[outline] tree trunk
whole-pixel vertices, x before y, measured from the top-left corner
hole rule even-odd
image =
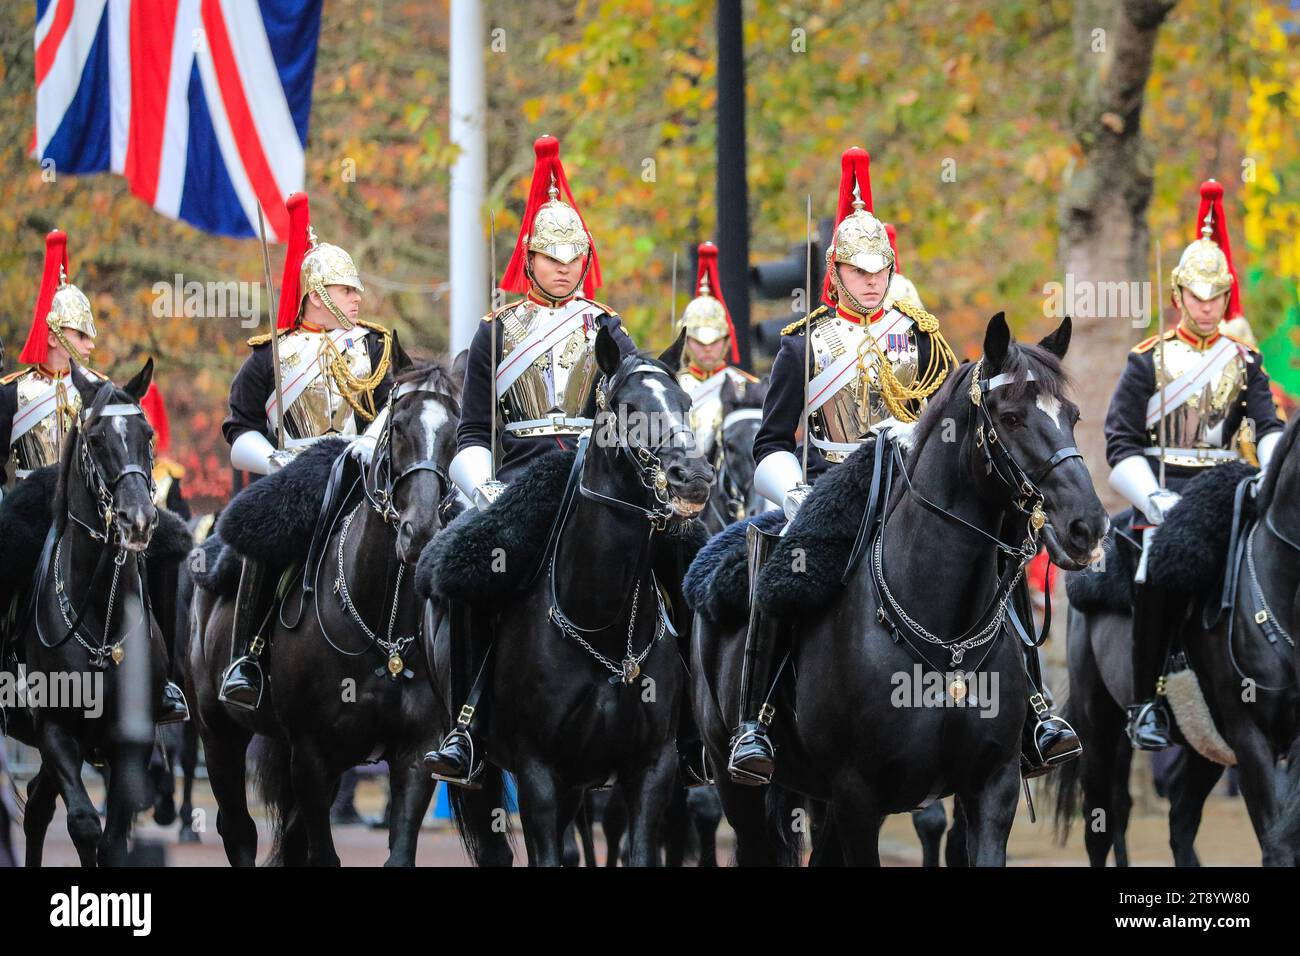
[[[1063,310],[1074,317],[1074,338],[1067,361],[1084,424],[1076,435],[1102,499],[1112,511],[1124,506],[1105,481],[1108,472],[1102,423],[1127,353],[1152,311],[1141,306],[1157,307],[1155,289],[1141,284],[1150,282],[1147,213],[1154,181],[1152,155],[1141,133],[1141,113],[1158,30],[1177,0],[1076,0],[1073,21],[1076,87],[1072,108],[1072,127],[1083,154],[1063,190],[1060,209],[1061,257],[1066,295]],[[1122,308],[1105,292],[1114,282],[1134,292]],[[1149,298],[1135,293],[1147,287]]]

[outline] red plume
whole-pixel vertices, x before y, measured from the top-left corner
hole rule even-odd
[[[170,447],[170,428],[168,415],[163,398],[156,381],[152,381],[141,401],[140,405],[155,432],[155,448],[161,454],[168,454]]]
[[[286,201],[289,217],[289,226],[286,255],[279,294],[279,306],[276,325],[277,330],[291,329],[295,323],[301,296],[300,279],[302,262],[308,250],[308,232],[310,225],[310,214],[308,197],[304,192],[291,194]]]
[[[892,224],[886,223],[885,228],[894,257],[894,270],[896,275],[902,271],[899,263],[899,259],[896,230]]]
[[[698,296],[703,283],[706,278],[710,294],[722,304],[727,322],[731,346],[731,361],[736,364],[740,360],[733,321],[722,294],[718,270],[718,248],[713,242],[705,241],[698,246],[698,261],[696,291]]]
[[[60,266],[68,273],[67,235],[60,230],[56,229],[47,234],[46,241],[46,250],[42,278],[29,335],[19,357],[21,363],[34,365],[46,362],[48,358],[48,338],[49,330],[46,319],[51,307],[54,294],[60,283]]]
[[[866,150],[859,147],[851,147],[842,154],[841,163],[841,177],[835,222],[836,229],[853,210],[854,194],[854,185],[858,186],[860,197],[867,211],[873,211],[873,204],[869,172],[870,158]],[[829,267],[823,283],[822,302],[833,308],[836,301],[832,298],[833,278]]]
[[[526,206],[515,248],[502,279],[501,288],[506,291],[521,293],[528,291],[528,280],[525,267],[528,251],[525,236],[531,234],[534,219],[540,207],[548,201],[548,193],[553,174],[560,197],[577,211],[578,207],[574,199],[563,167],[559,157],[560,142],[552,136],[544,135],[535,141],[535,165]],[[584,279],[583,296],[591,298],[602,283],[599,264],[591,235],[580,212],[579,217],[587,234],[590,245],[588,255],[592,258]]]
[[[1197,219],[1197,238],[1200,238],[1208,211],[1213,210],[1212,237],[1223,252],[1227,260],[1229,271],[1233,279],[1226,316],[1229,320],[1243,314],[1240,301],[1240,285],[1233,261],[1226,224],[1223,201],[1224,190],[1222,185],[1214,180],[1208,180],[1200,186],[1201,199]]]

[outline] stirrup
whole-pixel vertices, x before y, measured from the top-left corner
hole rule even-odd
[[[704,771],[702,776],[692,764],[687,754],[679,752],[679,765],[682,772],[683,784],[686,789],[692,789],[707,786],[713,786],[715,782],[711,769],[708,754],[704,745],[700,742],[700,768]]]
[[[736,752],[739,747],[748,741],[758,739],[759,735],[758,730],[746,730],[736,735],[732,740],[730,750],[727,770],[730,777],[733,782],[745,785],[758,786],[770,784],[774,773],[766,776],[746,769],[736,764]],[[769,737],[768,742],[769,748],[773,750]],[[774,768],[774,753],[771,759]]]
[[[222,675],[222,681],[218,696],[219,701],[239,710],[254,712],[260,707],[264,693],[265,683],[265,676],[258,657],[249,654],[245,654],[231,662]],[[243,702],[228,698],[226,694],[226,686],[235,668],[242,663],[246,663],[256,669],[259,679],[256,684],[257,690],[257,697],[251,706]]]
[[[446,735],[436,751],[426,754],[423,759],[427,770],[430,756],[444,752],[452,741],[463,737],[469,750],[469,773],[464,777],[455,777],[438,773],[432,770],[428,770],[432,779],[474,790],[482,789],[482,784],[477,781],[485,766],[485,762],[480,760],[475,765],[475,749],[472,736],[458,725]]]
[[[1165,749],[1172,745],[1172,728],[1169,713],[1159,697],[1136,705],[1129,706],[1125,731],[1134,749],[1151,752],[1157,752]],[[1149,722],[1152,726],[1143,726]]]
[[[159,726],[171,724],[188,722],[190,718],[190,709],[183,689],[173,681],[167,681],[164,687],[163,696],[165,702],[168,688],[174,688],[179,700],[181,710],[169,716],[164,715],[158,722]]]

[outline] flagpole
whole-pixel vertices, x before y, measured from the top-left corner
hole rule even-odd
[[[257,207],[259,232],[264,264],[264,277],[269,295],[268,309],[270,322],[270,345],[273,369],[274,390],[276,402],[276,439],[277,449],[283,449],[285,445],[284,434],[284,416],[282,379],[278,348],[277,325],[278,312],[275,287],[273,283],[269,257],[269,247],[267,243],[263,209],[259,201]]]

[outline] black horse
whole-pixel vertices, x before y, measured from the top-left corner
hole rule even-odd
[[[1300,451],[1296,451],[1296,422],[1291,423],[1279,444],[1268,474],[1262,477],[1254,504],[1256,518],[1253,530],[1245,529],[1240,551],[1229,561],[1231,610],[1207,627],[1199,603],[1190,599],[1179,645],[1203,695],[1214,726],[1237,759],[1242,794],[1266,865],[1295,865],[1300,859],[1279,815],[1278,763],[1284,756],[1293,770],[1300,761],[1300,726],[1297,722],[1296,668],[1287,642],[1299,633],[1300,525],[1294,504],[1300,494]],[[1068,640],[1070,685],[1068,713],[1086,747],[1078,768],[1065,768],[1058,782],[1057,821],[1062,834],[1079,813],[1081,792],[1087,854],[1093,866],[1104,866],[1112,849],[1118,866],[1128,865],[1125,831],[1130,803],[1127,784],[1131,752],[1124,730],[1126,705],[1136,699],[1132,691],[1132,615],[1114,610],[1070,610]],[[1223,773],[1224,765],[1201,755],[1188,741],[1188,728],[1175,728],[1185,752],[1169,779],[1170,841],[1176,866],[1199,866],[1194,843],[1205,801]],[[1170,516],[1171,526],[1180,519],[1177,506]],[[1217,607],[1220,593],[1210,597]]]
[[[878,834],[885,814],[910,811],[938,795],[956,794],[966,817],[968,857],[973,865],[1003,865],[1020,783],[1019,753],[1028,695],[1022,648],[1006,634],[1005,605],[1016,574],[1043,541],[1057,565],[1084,567],[1105,529],[1106,517],[1072,437],[1078,409],[1064,397],[1065,377],[1060,365],[1070,339],[1069,319],[1037,347],[1014,344],[1002,313],[988,323],[981,362],[960,367],[932,400],[912,436],[912,449],[890,497],[882,526],[836,596],[793,622],[792,678],[784,686],[797,702],[797,721],[786,697],[771,728],[778,754],[774,793],[717,779],[725,811],[736,832],[739,864],[770,864],[789,859],[791,816],[767,811],[782,806],[781,787],[829,803],[829,819],[814,843],[813,861],[878,865]],[[732,719],[740,708],[744,629],[721,629],[698,615],[692,646],[695,708],[715,767],[726,767]],[[896,705],[894,690],[918,668],[943,672],[944,666],[920,663],[905,641],[942,646],[948,688],[964,662],[966,679],[980,688],[981,706],[949,706],[964,695]],[[953,636],[962,636],[971,659],[951,662]],[[1014,526],[1010,541],[996,537]],[[906,636],[899,621],[912,622]]]
[[[88,675],[92,682],[103,680],[100,704],[94,707],[38,707],[31,710],[30,739],[19,729],[15,736],[39,748],[43,767],[28,785],[24,830],[27,838],[26,865],[40,866],[45,833],[59,795],[67,808],[67,827],[83,866],[125,864],[129,831],[143,789],[157,706],[169,667],[163,635],[150,606],[144,556],[159,518],[152,501],[152,430],[138,405],[153,375],[151,358],[125,388],[87,378],[74,363],[69,376],[81,395],[83,411],[65,441],[53,505],[54,523],[20,629],[28,673]],[[99,816],[80,779],[83,760],[109,767],[106,827],[101,828]],[[149,666],[136,671],[142,684],[128,689],[124,679],[145,660]],[[127,713],[131,698],[143,705],[144,713]]]
[[[257,774],[277,831],[272,861],[293,865],[339,865],[330,827],[330,810],[342,773],[361,762],[384,759],[389,763],[392,794],[388,865],[414,865],[419,831],[435,787],[421,766],[421,755],[437,743],[435,710],[419,633],[421,613],[411,587],[411,570],[423,547],[443,525],[442,503],[450,490],[446,470],[454,450],[460,384],[439,364],[411,367],[398,355],[387,425],[360,481],[363,491],[323,518],[326,538],[283,594],[264,660],[268,691],[257,712],[234,710],[217,699],[223,671],[229,660],[235,598],[200,589],[195,598],[189,663],[194,699],[212,787],[219,806],[218,827],[231,865],[254,865],[258,838],[245,798],[246,751],[253,734],[266,735],[269,743]],[[486,851],[509,854],[503,838]]]
[[[650,566],[657,538],[677,524],[694,518],[707,499],[713,469],[694,452],[694,438],[686,424],[690,400],[675,381],[683,337],[657,361],[633,355],[621,360],[615,341],[602,328],[594,347],[602,378],[592,439],[575,466],[580,475],[577,492],[557,523],[542,573],[498,614],[490,684],[492,711],[483,746],[492,765],[483,772],[484,794],[500,794],[501,769],[517,777],[520,813],[530,865],[561,866],[563,833],[578,811],[585,791],[617,777],[629,805],[629,863],[638,866],[658,865],[662,822],[677,776],[676,730],[684,682],[678,647],[665,637],[668,619],[660,586],[679,587],[680,582],[656,582]],[[465,818],[459,809],[465,794],[455,794],[453,808],[469,845],[489,832],[492,820]],[[449,645],[444,614],[434,633],[434,673],[448,673]]]
[[[763,404],[767,393],[767,381],[748,385],[739,394],[729,378],[721,388],[722,418],[713,445],[714,478],[708,503],[701,519],[710,534],[717,533],[730,524],[758,513],[765,508],[764,500],[753,489],[754,470],[753,443],[761,422]]]

